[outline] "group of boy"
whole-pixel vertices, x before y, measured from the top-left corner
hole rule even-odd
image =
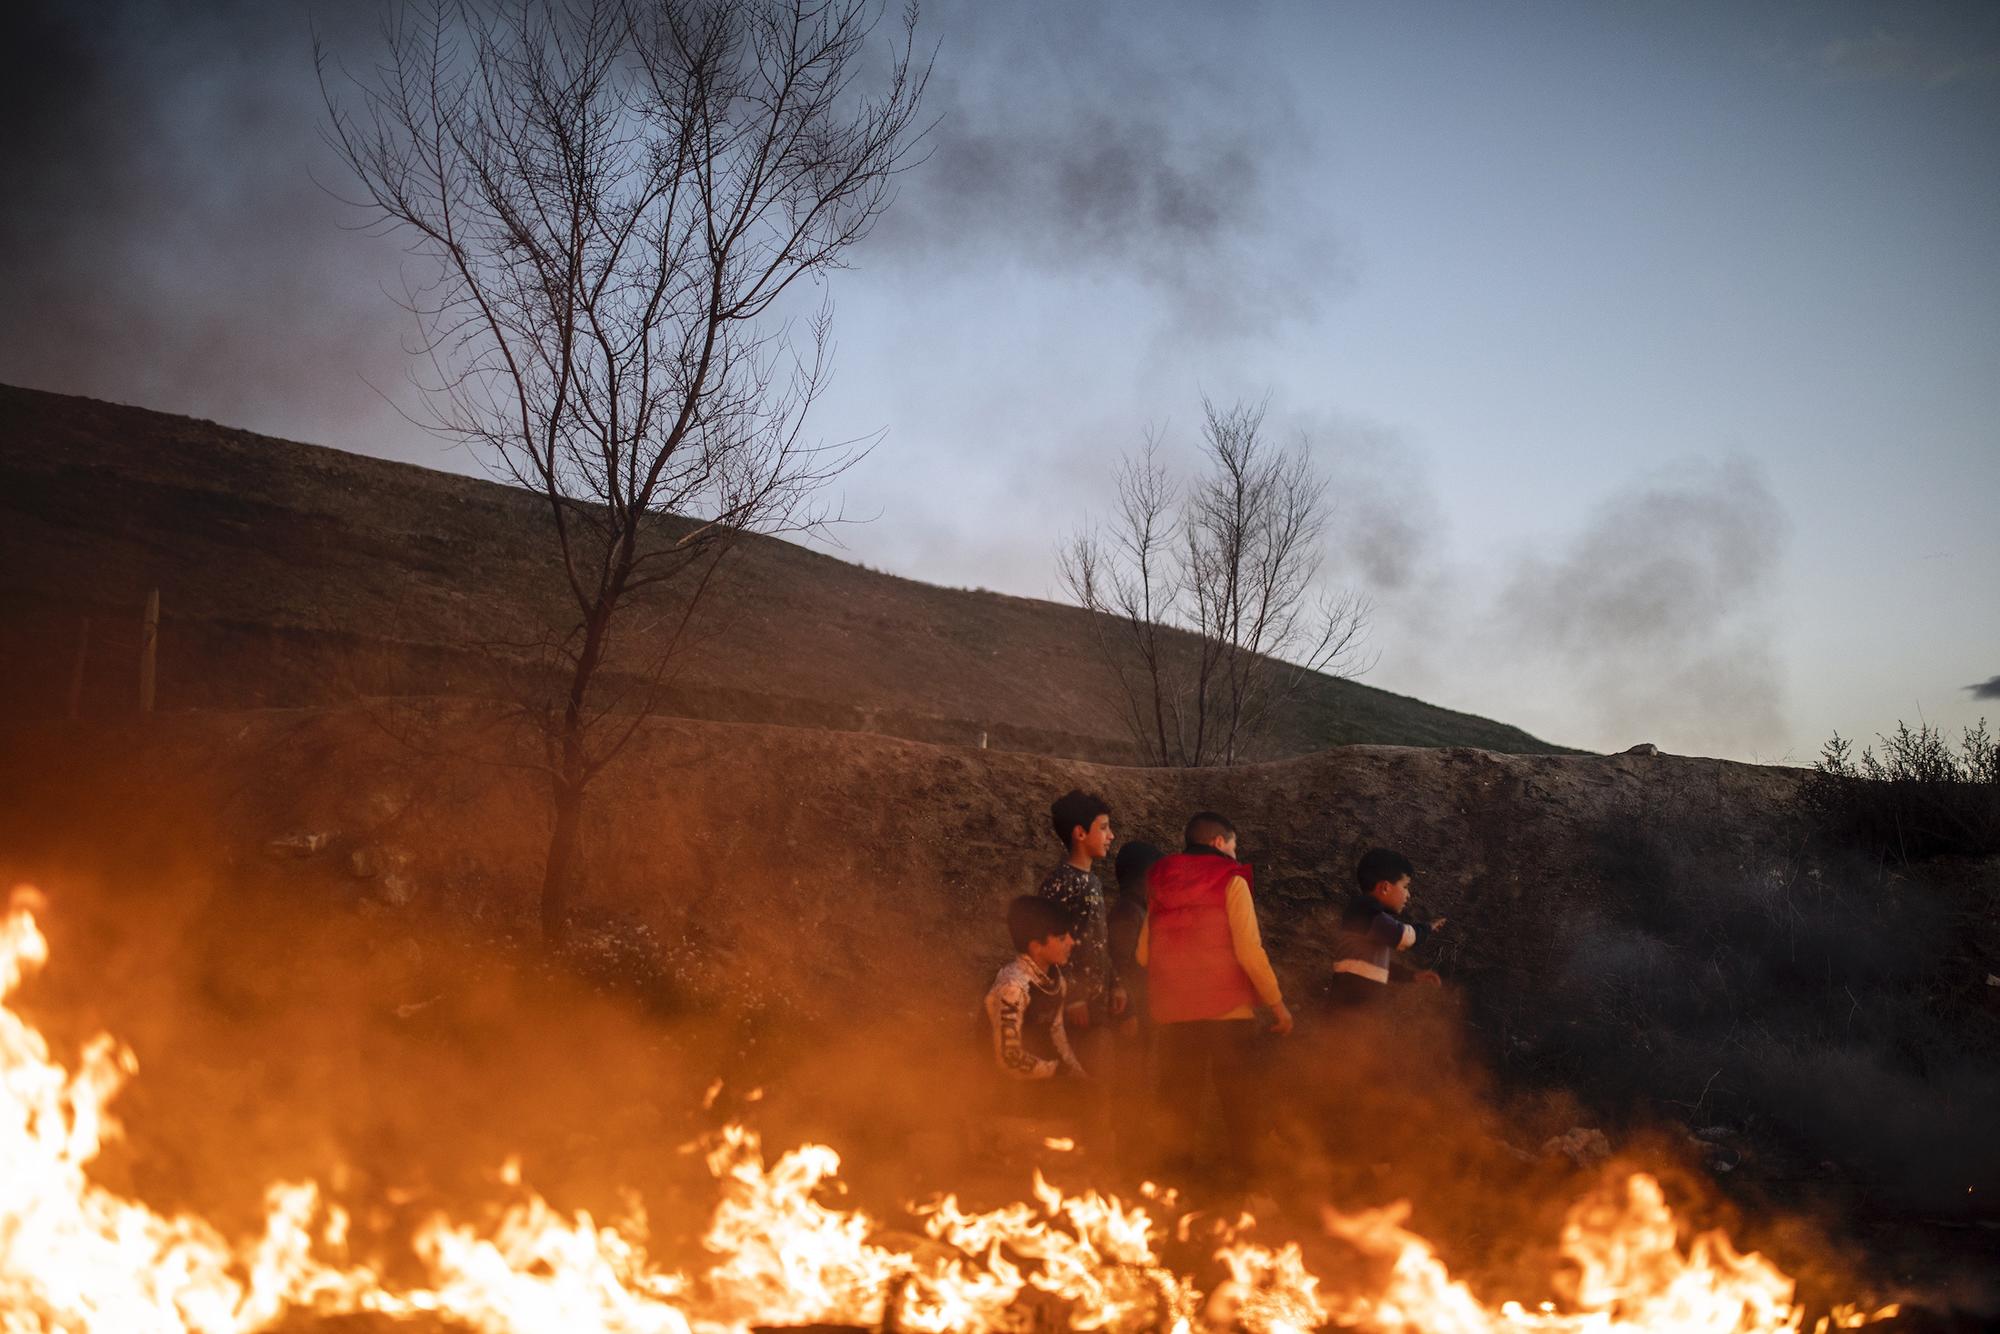
[[[997,973],[984,1001],[995,1061],[1016,1092],[1052,1112],[1104,1106],[1111,1082],[1136,1093],[1149,1083],[1168,1158],[1187,1159],[1195,1137],[1194,1117],[1211,1090],[1221,1111],[1226,1164],[1232,1176],[1247,1177],[1266,1122],[1260,1069],[1266,1037],[1291,1034],[1295,1022],[1263,944],[1252,891],[1253,867],[1238,860],[1238,832],[1228,818],[1213,811],[1198,812],[1185,823],[1182,851],[1170,855],[1147,843],[1126,843],[1115,859],[1119,896],[1109,904],[1094,865],[1109,856],[1115,837],[1109,805],[1098,795],[1075,789],[1052,802],[1050,823],[1066,854],[1034,893],[1011,902],[1006,917],[1016,955]],[[1446,920],[1418,923],[1404,920],[1414,869],[1401,853],[1377,847],[1361,857],[1334,943],[1332,974],[1322,989],[1331,1005],[1368,1006],[1394,981],[1438,983],[1437,973],[1405,968],[1396,956],[1419,945]]]

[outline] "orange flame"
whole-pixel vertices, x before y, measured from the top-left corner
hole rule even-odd
[[[1791,1280],[1756,1254],[1740,1254],[1719,1234],[1698,1235],[1684,1252],[1657,1182],[1634,1175],[1622,1199],[1586,1201],[1571,1212],[1561,1246],[1577,1270],[1565,1311],[1481,1302],[1404,1223],[1407,1207],[1326,1217],[1326,1226],[1388,1274],[1378,1292],[1327,1292],[1295,1243],[1270,1248],[1229,1233],[1216,1253],[1229,1276],[1208,1295],[1159,1258],[1160,1227],[1145,1206],[1092,1192],[1066,1194],[1036,1175],[1032,1202],[967,1213],[951,1195],[915,1209],[927,1238],[890,1246],[869,1216],[820,1203],[840,1164],[832,1149],[808,1144],[765,1166],[756,1135],[734,1124],[715,1137],[707,1161],[721,1192],[703,1239],[714,1263],[694,1274],[660,1268],[647,1255],[644,1217],[614,1227],[557,1211],[532,1191],[481,1227],[435,1216],[412,1240],[428,1282],[405,1288],[346,1258],[347,1216],[310,1183],[271,1186],[262,1236],[233,1244],[200,1217],[161,1214],[92,1183],[84,1168],[120,1129],[106,1107],[137,1067],[131,1051],[104,1035],[87,1044],[73,1073],[52,1058],[42,1034],[0,1004],[0,1327],[14,1334],[254,1334],[296,1311],[440,1316],[486,1334],[592,1330],[615,1334],[746,1334],[754,1326],[830,1323],[891,1326],[918,1334],[1023,1329],[1028,1302],[1056,1303],[1070,1329],[1189,1331],[1204,1322],[1266,1334],[1291,1334],[1329,1325],[1377,1331],[1666,1331],[1713,1334],[1800,1329]],[[48,957],[28,899],[19,893],[0,925],[0,1002]],[[1819,1325],[1851,1328],[1894,1311],[1840,1310]],[[1150,1202],[1171,1208],[1172,1193],[1148,1188]]]

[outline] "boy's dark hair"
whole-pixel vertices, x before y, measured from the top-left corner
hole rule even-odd
[[[1033,895],[1022,895],[1011,901],[1007,911],[1007,922],[1013,945],[1017,953],[1026,953],[1031,944],[1074,931],[1074,921],[1067,911],[1052,901]]]
[[[1099,815],[1111,815],[1111,809],[1106,801],[1096,794],[1073,789],[1054,801],[1051,806],[1051,823],[1056,836],[1067,851],[1071,846],[1072,831],[1079,827],[1088,831]]]
[[[1211,811],[1201,811],[1192,816],[1185,827],[1184,840],[1187,847],[1208,846],[1217,838],[1235,834],[1237,830],[1231,821],[1221,814]]]
[[[1357,886],[1364,895],[1371,892],[1376,884],[1385,881],[1393,883],[1405,876],[1414,876],[1414,868],[1410,861],[1398,851],[1379,847],[1368,850],[1361,858],[1356,869]]]
[[[1165,855],[1164,850],[1148,842],[1126,842],[1117,852],[1114,865],[1120,895],[1143,902],[1147,898],[1146,876],[1152,865]]]

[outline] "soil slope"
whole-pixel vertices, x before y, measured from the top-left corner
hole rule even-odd
[[[540,501],[524,491],[480,480],[241,432],[183,417],[0,386],[0,718],[63,715],[87,617],[82,714],[113,717],[133,709],[137,620],[149,588],[161,591],[160,709],[320,705],[379,695],[498,694],[506,669],[559,618]],[[812,725],[968,744],[984,732],[993,746],[1112,761],[1132,758],[1112,677],[1091,650],[1088,614],[1050,602],[932,586],[864,569],[779,540],[752,539],[731,557],[705,623],[711,633],[671,689],[665,711],[683,716]],[[1515,728],[1346,681],[1315,678],[1273,723],[1274,754],[1302,753],[1335,744],[1470,745],[1509,753],[1558,750]]]

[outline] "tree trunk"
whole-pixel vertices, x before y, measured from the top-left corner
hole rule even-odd
[[[592,773],[585,750],[586,728],[585,700],[607,643],[610,618],[619,592],[615,586],[610,595],[602,598],[587,614],[585,637],[572,676],[561,726],[559,759],[551,780],[553,819],[541,900],[541,920],[544,948],[552,953],[559,949],[567,937],[570,897],[580,843],[580,824],[586,788]]]
[[[67,717],[72,720],[79,718],[87,665],[90,634],[90,618],[84,615],[81,619],[76,652],[67,700]]]
[[[149,592],[142,618],[139,663],[139,709],[142,714],[152,712],[154,707],[160,600],[158,588]]]
[[[584,791],[581,786],[558,780],[552,786],[553,823],[545,863],[545,870],[540,902],[542,935],[545,951],[553,952],[561,948],[567,938],[571,894],[578,858]]]

